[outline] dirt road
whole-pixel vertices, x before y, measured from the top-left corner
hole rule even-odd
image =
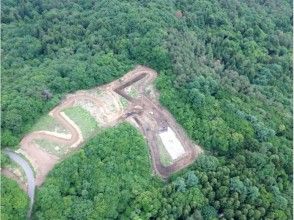
[[[19,152],[29,160],[36,174],[35,179],[33,171],[27,161],[23,159],[20,155],[10,151],[6,151],[10,158],[20,165],[25,172],[27,178],[28,194],[31,200],[28,214],[29,216],[33,207],[35,186],[41,186],[50,170],[62,159],[46,151],[36,144],[35,140],[47,140],[73,149],[79,147],[84,141],[79,125],[75,124],[63,111],[76,105],[80,105],[92,115],[96,121],[100,123],[105,127],[115,126],[118,122],[127,120],[135,125],[142,133],[145,137],[149,146],[152,164],[153,169],[155,173],[163,178],[167,178],[173,173],[187,166],[193,162],[202,151],[200,147],[194,144],[188,137],[182,128],[168,111],[160,105],[156,95],[156,91],[153,88],[153,95],[145,89],[153,86],[152,84],[157,75],[155,71],[149,68],[142,66],[141,65],[129,72],[119,79],[109,84],[85,91],[79,91],[74,94],[68,95],[63,102],[62,102],[49,113],[67,132],[66,134],[49,131],[38,131],[30,133],[23,138],[20,144]],[[168,128],[172,129],[176,136],[183,146],[185,153],[175,160],[168,166],[164,166],[160,160],[160,152],[158,144],[158,137],[160,132]],[[135,85],[138,95],[134,97],[127,93],[126,88]],[[124,106],[121,100],[123,97],[127,102],[127,106]],[[103,95],[97,96],[98,91],[102,91]]]
[[[174,172],[192,163],[198,154],[202,152],[201,148],[193,143],[191,141],[169,112],[159,104],[158,100],[146,92],[146,88],[150,87],[157,75],[155,71],[149,68],[142,66],[138,67],[124,75],[123,77],[108,84],[86,91],[79,91],[66,97],[62,102],[49,113],[64,129],[68,131],[68,135],[47,131],[39,131],[33,132],[25,136],[20,143],[21,147],[18,151],[24,155],[31,163],[34,168],[36,175],[36,185],[39,186],[43,183],[48,172],[62,159],[46,151],[35,143],[36,140],[47,140],[64,146],[68,146],[73,149],[81,146],[84,140],[79,125],[75,124],[71,119],[64,114],[64,110],[75,105],[81,105],[98,121],[103,121],[102,125],[106,127],[113,126],[119,122],[132,118],[136,125],[146,138],[149,145],[152,162],[155,173],[165,178]],[[176,160],[169,166],[163,166],[160,161],[160,154],[157,142],[159,131],[167,127],[170,127],[175,133],[185,150],[185,154]],[[138,96],[135,98],[128,94],[125,89],[136,84]],[[127,106],[123,107],[122,98],[127,99]],[[98,90],[102,94],[98,97]],[[85,104],[86,103],[91,103],[91,105]]]
[[[104,106],[105,104],[99,99],[85,93],[86,94],[80,94],[72,95],[49,113],[56,121],[68,131],[69,137],[57,133],[45,131],[39,131],[31,133],[25,136],[20,143],[22,152],[32,163],[36,171],[36,183],[38,186],[42,184],[45,178],[48,173],[60,159],[57,156],[50,154],[42,149],[33,142],[39,140],[48,140],[55,143],[63,145],[69,145],[71,149],[78,147],[84,140],[81,132],[79,126],[74,123],[71,119],[66,116],[63,112],[65,109],[74,106],[74,103],[80,101],[78,100],[92,102],[96,106]],[[113,121],[109,120],[109,124]],[[116,117],[119,118],[119,116]]]
[[[191,141],[182,128],[168,111],[160,105],[159,101],[148,96],[144,89],[150,84],[151,84],[157,75],[154,71],[148,68],[147,69],[143,68],[138,71],[134,71],[131,78],[126,81],[123,81],[113,90],[128,100],[130,104],[124,116],[125,118],[132,117],[146,138],[149,146],[154,171],[163,178],[166,178],[175,172],[191,164],[200,153],[202,153],[202,149]],[[186,153],[176,160],[169,166],[162,165],[160,158],[160,153],[157,140],[160,131],[170,127],[175,132],[177,137],[182,144]],[[134,98],[125,93],[126,88],[139,80],[143,82],[141,87],[139,98]],[[140,111],[136,111],[133,109],[140,109]]]

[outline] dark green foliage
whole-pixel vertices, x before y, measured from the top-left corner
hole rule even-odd
[[[184,179],[180,177],[178,177],[175,181],[174,183],[175,187],[178,192],[185,192],[186,190],[186,184]]]
[[[99,215],[102,218],[115,218],[119,215],[124,212],[131,200],[137,197],[141,197],[143,193],[148,193],[156,187],[161,185],[151,177],[151,170],[147,147],[142,138],[135,129],[130,127],[130,125],[121,125],[117,128],[111,129],[93,139],[78,153],[58,165],[50,175],[44,186],[38,192],[35,211],[35,215],[37,219],[89,219]]]
[[[200,211],[198,210],[196,210],[192,215],[187,218],[187,220],[203,220],[203,217]]]
[[[198,178],[193,171],[191,171],[187,173],[187,185],[190,187],[196,186],[198,184],[199,180]]]
[[[91,140],[83,149],[60,164],[51,172],[45,184],[38,191],[34,214],[34,219],[94,219],[98,217],[102,219],[110,218],[113,219],[122,216],[127,219],[134,218],[135,216],[145,218],[172,215],[176,217],[188,215],[192,211],[203,206],[204,202],[204,198],[199,189],[195,186],[196,180],[196,175],[188,172],[187,189],[185,180],[182,177],[162,188],[162,183],[156,179],[151,175],[151,163],[148,156],[148,150],[143,138],[138,131],[129,125],[125,124],[114,128],[110,129]],[[176,209],[169,208],[165,207],[176,207]]]
[[[2,25],[3,29],[2,44],[3,55],[2,60],[2,121],[1,125],[2,131],[2,146],[13,146],[17,144],[15,140],[25,133],[40,116],[48,111],[55,105],[65,93],[88,88],[109,82],[121,76],[135,64],[146,64],[159,70],[169,67],[170,63],[167,52],[162,43],[165,33],[162,28],[174,23],[174,16],[172,16],[171,3],[161,2],[161,10],[157,4],[148,4],[148,8],[143,9],[140,3],[124,1],[96,1],[86,1],[82,3],[53,1],[24,2],[4,1],[2,6]],[[49,91],[50,96],[44,96],[44,91]],[[163,13],[166,17],[162,18]]]
[[[1,160],[1,167],[4,167],[10,164],[11,162],[10,158],[5,154],[1,151],[1,155],[0,156],[1,156],[0,160],[1,158],[0,162]]]
[[[16,182],[7,178],[2,175],[1,176],[1,219],[4,220],[25,220],[27,216],[27,212],[29,204],[29,200],[25,192],[20,189]]]
[[[196,163],[200,170],[201,169],[205,171],[215,171],[217,168],[219,164],[219,162],[217,158],[216,157],[203,154],[204,155],[200,155],[196,162]]]
[[[214,207],[207,205],[209,206],[204,206],[201,211],[201,215],[202,214],[204,220],[212,220],[216,219],[217,215],[217,213]]]
[[[226,219],[273,218],[277,216],[282,219],[292,218],[292,197],[287,195],[292,195],[292,164],[292,135],[291,98],[292,90],[291,86],[292,76],[290,36],[292,27],[285,14],[281,15],[273,1],[267,5],[255,3],[244,3],[240,1],[187,1],[177,1],[177,6],[185,15],[182,19],[187,25],[187,29],[180,27],[169,32],[167,47],[174,63],[172,70],[162,72],[157,81],[157,87],[160,91],[160,101],[174,114],[176,118],[185,128],[191,137],[212,153],[214,156],[200,156],[189,172],[193,170],[199,178],[200,186],[209,203],[217,212],[220,218]],[[283,48],[282,53],[275,50],[282,50],[278,38],[272,37],[278,33],[287,37],[288,47]],[[280,15],[285,25],[281,27],[277,25]],[[273,193],[271,186],[279,187],[278,194]],[[287,12],[287,2],[280,6]],[[271,10],[271,19],[265,19]],[[268,43],[267,39],[272,39],[272,44]],[[259,18],[256,17],[257,10]]]
[[[111,216],[121,215],[128,219],[150,218],[165,219],[205,219],[216,216],[222,219],[292,219],[292,178],[293,174],[292,155],[292,1],[193,0],[119,1],[114,0],[92,1],[3,1],[2,8],[2,101],[2,146],[15,146],[21,137],[41,115],[57,104],[65,93],[105,83],[117,78],[136,64],[143,64],[156,69],[160,74],[157,80],[157,87],[160,92],[160,101],[171,112],[193,140],[202,145],[207,156],[202,156],[187,170],[176,175],[171,182],[161,189],[155,187],[132,198],[128,190],[130,185],[122,186],[120,192],[130,204],[128,208],[122,207],[109,211]],[[71,196],[77,194],[76,187],[83,190],[81,182],[75,182],[71,185],[62,181],[60,187],[71,188],[66,192],[68,196],[60,204],[54,200],[53,209],[66,204],[68,209],[63,210],[65,217],[70,215],[86,219],[96,207],[95,202],[87,190],[78,191],[80,195],[72,201]],[[48,187],[48,199],[60,198],[59,189]],[[60,172],[62,176],[70,166],[64,165]],[[37,205],[46,206],[47,200],[39,200]],[[39,216],[45,215],[46,211],[38,211]],[[106,206],[100,206],[98,212],[102,212]],[[97,194],[97,201],[105,196]],[[92,190],[102,190],[100,186]],[[112,166],[103,169],[113,170]],[[104,152],[107,158],[109,152]]]

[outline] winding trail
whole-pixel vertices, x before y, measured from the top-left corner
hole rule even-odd
[[[58,144],[71,146],[69,148],[75,148],[79,146],[84,140],[80,129],[63,111],[68,108],[73,107],[76,102],[81,101],[88,101],[94,104],[95,107],[100,107],[106,106],[104,102],[98,98],[87,94],[76,94],[69,97],[59,105],[52,110],[49,114],[61,125],[68,131],[69,135],[62,135],[58,133],[45,131],[39,131],[33,132],[24,137],[20,143],[21,147],[21,152],[32,161],[34,161],[33,165],[36,170],[36,183],[39,187],[43,183],[45,178],[48,173],[59,160],[57,156],[49,154],[37,146],[33,142],[36,140],[46,140],[51,141]],[[107,118],[107,122],[111,124],[111,119]],[[120,106],[114,106],[117,108]]]
[[[30,198],[30,204],[28,212],[28,218],[30,218],[34,201],[35,186],[35,182],[34,175],[33,171],[28,162],[24,159],[18,154],[12,151],[8,150],[4,150],[4,153],[8,155],[11,160],[12,160],[20,166],[24,171],[26,175],[28,186],[28,190],[27,190],[29,198]]]
[[[47,140],[71,148],[75,148],[81,145],[84,141],[80,128],[63,112],[66,108],[70,108],[76,104],[87,103],[91,103],[91,105],[86,105],[86,110],[90,112],[94,116],[97,121],[103,121],[102,126],[109,127],[114,125],[121,121],[125,120],[129,117],[133,118],[146,138],[149,145],[154,171],[165,179],[172,173],[177,171],[192,163],[198,154],[202,152],[201,148],[192,142],[170,113],[164,108],[160,104],[156,98],[149,97],[145,92],[146,87],[152,84],[158,74],[152,69],[143,66],[139,66],[129,72],[119,79],[105,85],[99,87],[105,93],[99,98],[89,91],[82,91],[69,95],[57,106],[48,114],[69,132],[67,135],[48,131],[39,131],[33,132],[25,136],[20,143],[21,147],[19,152],[29,159],[36,173],[36,185],[41,186],[50,170],[62,159],[46,151],[37,145],[34,141],[39,140]],[[175,131],[178,138],[184,146],[186,153],[178,159],[174,161],[172,165],[166,167],[161,164],[160,159],[160,154],[157,141],[159,132],[166,127],[170,127]],[[134,98],[127,94],[125,89],[139,81],[138,91],[139,97]],[[118,97],[124,97],[128,103],[127,109],[123,109]],[[113,103],[115,114],[110,110],[109,103]],[[141,112],[136,112],[138,106],[141,108]]]
[[[102,125],[105,127],[113,126],[120,121],[128,120],[128,118],[132,118],[141,132],[143,133],[147,140],[149,147],[153,169],[161,178],[166,178],[173,173],[191,164],[202,151],[200,147],[194,144],[185,133],[181,127],[167,110],[161,106],[157,99],[146,94],[145,88],[152,84],[157,75],[155,71],[149,68],[142,66],[141,65],[129,72],[119,79],[100,87],[105,93],[103,96],[97,97],[88,91],[81,91],[68,96],[48,114],[69,132],[64,134],[48,131],[38,131],[30,133],[23,138],[20,144],[20,148],[17,152],[23,154],[30,162],[36,174],[35,180],[33,171],[28,162],[22,158],[19,154],[6,150],[5,153],[14,161],[21,166],[27,176],[28,184],[28,194],[31,200],[28,216],[30,216],[34,200],[34,191],[36,186],[41,186],[50,170],[62,159],[52,154],[47,152],[35,143],[36,140],[46,140],[72,148],[76,148],[81,145],[84,141],[80,128],[63,112],[66,109],[82,103],[92,103],[83,107],[98,121],[103,121]],[[157,140],[160,131],[167,127],[171,127],[184,147],[185,153],[169,166],[163,166],[160,161],[160,154]],[[138,90],[139,96],[135,98],[127,94],[125,89],[137,82],[139,83]],[[120,97],[124,97],[128,103],[127,107],[124,109]]]

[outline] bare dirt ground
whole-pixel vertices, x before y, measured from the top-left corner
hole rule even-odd
[[[153,70],[143,66],[142,65],[129,72],[119,79],[109,84],[85,91],[79,91],[73,94],[69,95],[57,106],[49,113],[67,132],[67,134],[45,131],[35,131],[25,136],[20,143],[21,147],[19,151],[29,160],[34,168],[36,175],[36,183],[39,187],[43,183],[48,172],[62,159],[47,152],[35,143],[35,140],[48,140],[59,144],[62,146],[69,146],[69,150],[79,147],[85,141],[78,125],[63,113],[64,109],[78,105],[88,111],[95,119],[100,124],[104,127],[108,127],[113,126],[119,122],[124,120],[131,121],[143,134],[147,140],[149,146],[153,167],[155,173],[165,178],[174,172],[192,163],[198,154],[202,152],[201,148],[193,143],[191,141],[169,112],[165,108],[161,107],[154,95],[155,91],[152,91],[152,83],[158,74]],[[156,140],[158,139],[159,132],[167,128],[170,127],[175,133],[185,150],[184,154],[169,166],[163,166],[160,161],[160,155]],[[134,84],[137,95],[134,97],[128,95],[126,88]],[[128,102],[125,108],[121,101],[121,97],[124,97]],[[149,91],[145,91],[147,87]]]
[[[130,117],[133,118],[137,125],[146,138],[148,143],[152,159],[153,167],[156,173],[164,178],[166,178],[173,173],[191,164],[202,151],[202,149],[191,141],[180,126],[169,112],[159,104],[158,100],[153,96],[148,94],[144,89],[149,87],[157,76],[157,74],[154,70],[144,67],[139,67],[124,76],[121,80],[116,81],[116,83],[112,84],[114,91],[128,100],[129,104],[122,118],[126,118]],[[173,164],[169,166],[163,166],[160,161],[160,153],[156,141],[160,131],[165,130],[168,126],[175,132],[177,137],[182,144],[185,150],[185,154],[173,162]],[[127,94],[125,89],[135,83],[138,84],[137,82],[141,82],[138,88],[139,98],[134,98]]]
[[[34,142],[36,140],[46,140],[60,144],[62,146],[69,146],[69,148],[75,148],[81,145],[84,140],[78,125],[77,125],[62,111],[65,109],[76,105],[80,105],[84,108],[89,111],[92,116],[98,121],[104,125],[112,125],[117,119],[121,117],[121,108],[115,99],[113,98],[114,101],[108,103],[94,96],[89,91],[89,94],[84,91],[80,91],[75,94],[70,95],[59,105],[52,110],[49,114],[63,127],[67,130],[69,134],[58,133],[47,131],[39,131],[33,132],[25,136],[20,143],[21,147],[19,153],[22,153],[31,163],[36,173],[36,184],[41,185],[48,173],[61,158],[47,152]],[[86,107],[86,103],[90,103],[99,110],[92,110]],[[114,111],[110,112],[108,107],[109,103],[113,103]],[[66,152],[70,152],[70,150],[65,150]]]

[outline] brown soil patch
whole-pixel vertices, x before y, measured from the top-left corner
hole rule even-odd
[[[22,139],[20,152],[30,161],[36,172],[36,183],[38,186],[42,184],[47,174],[54,166],[58,162],[62,159],[47,152],[35,144],[35,140],[47,140],[64,146],[68,146],[72,149],[81,146],[84,140],[78,125],[77,125],[61,111],[65,109],[76,105],[80,105],[86,110],[104,127],[109,127],[114,125],[123,120],[129,120],[136,124],[137,128],[143,133],[146,138],[150,148],[150,152],[152,159],[153,167],[156,173],[164,178],[168,177],[172,173],[190,164],[202,151],[198,146],[192,143],[183,130],[176,122],[170,113],[160,105],[158,101],[155,97],[156,91],[146,92],[146,88],[153,90],[152,83],[158,74],[155,71],[146,67],[139,66],[119,79],[109,84],[86,91],[79,91],[66,97],[63,102],[53,109],[49,114],[63,127],[68,131],[68,135],[66,135],[54,132],[42,131],[33,132],[27,135]],[[176,160],[172,165],[165,167],[160,163],[160,158],[159,149],[156,142],[159,132],[167,127],[171,127],[184,147],[186,153]],[[125,89],[135,83],[136,92],[140,95],[136,97],[132,97],[126,93]],[[124,97],[128,102],[125,108],[121,102],[121,97]]]
[[[134,70],[125,75],[125,76],[113,90],[129,101],[128,107],[123,117],[124,118],[132,117],[137,124],[140,130],[146,138],[148,143],[152,159],[153,167],[156,173],[166,179],[171,174],[191,164],[202,151],[202,150],[199,146],[194,144],[188,137],[181,126],[177,123],[171,114],[159,104],[158,100],[152,94],[146,93],[145,88],[149,87],[157,76],[155,71],[145,67],[139,67]],[[173,164],[169,166],[164,166],[160,161],[160,151],[157,142],[159,132],[165,130],[168,126],[175,132],[177,137],[182,144],[185,150],[185,154],[173,162]],[[130,96],[126,93],[125,89],[140,80],[141,84],[139,91],[140,95],[137,99]]]

